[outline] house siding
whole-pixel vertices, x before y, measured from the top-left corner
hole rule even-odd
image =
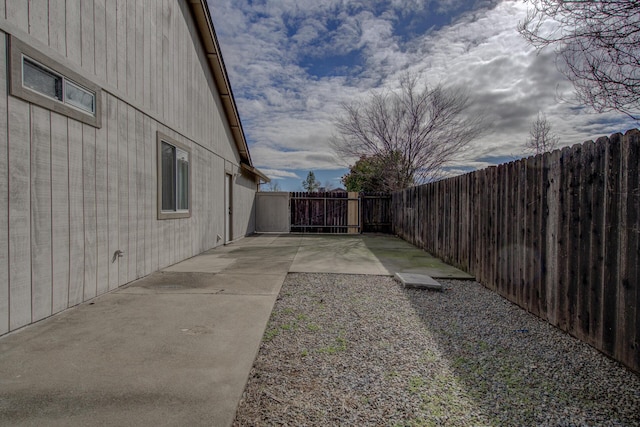
[[[239,172],[234,179],[234,184],[233,203],[234,209],[233,234],[234,238],[241,237],[246,235],[255,231],[255,183],[251,178]]]
[[[157,0],[30,0],[0,2],[0,77],[6,82],[9,77],[7,40],[13,36],[102,88],[100,129],[9,95],[5,84],[0,86],[0,278],[0,335],[44,318],[223,243],[217,236],[224,235],[224,176],[229,167],[239,174],[233,179],[234,239],[255,231],[254,195],[257,188],[255,177],[241,175],[240,159],[187,1]],[[157,154],[156,133],[160,131],[191,149],[191,214],[190,218],[157,220]],[[125,252],[122,258],[113,258],[117,249]]]

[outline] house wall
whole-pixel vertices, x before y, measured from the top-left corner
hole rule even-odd
[[[233,239],[236,240],[256,231],[256,221],[255,196],[257,188],[254,180],[245,174],[240,173],[234,177],[233,210]]]
[[[8,38],[15,37],[102,88],[101,128],[96,128],[9,95],[6,84],[0,84],[0,273],[0,334],[25,326],[222,243],[215,236],[224,234],[224,186],[225,164],[239,170],[240,158],[233,140],[186,1],[166,0],[35,0],[0,2],[0,80],[8,81]],[[157,130],[191,148],[191,218],[157,220]],[[241,176],[234,181],[235,237],[243,236],[254,231],[253,197],[257,186],[252,177]],[[113,257],[117,250],[125,251],[122,258]]]

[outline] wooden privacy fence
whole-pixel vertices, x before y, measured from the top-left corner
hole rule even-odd
[[[391,232],[391,195],[384,193],[311,192],[291,192],[290,197],[290,231],[308,233],[335,233],[384,232]]]
[[[639,286],[640,238],[640,130],[631,130],[624,135],[616,134],[578,145],[395,193],[392,202],[394,232],[410,242],[475,275],[484,285],[545,320],[593,346],[640,373],[640,295]]]

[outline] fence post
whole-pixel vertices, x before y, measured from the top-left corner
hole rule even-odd
[[[358,234],[360,226],[359,219],[360,218],[359,207],[360,201],[358,192],[348,192],[348,214],[347,225],[349,225],[348,230],[348,234]]]

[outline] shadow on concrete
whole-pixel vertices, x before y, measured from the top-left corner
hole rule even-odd
[[[441,260],[403,240],[397,237],[383,234],[365,234],[361,236],[361,240],[364,244],[380,262],[391,276],[397,272],[416,273],[426,274],[434,278],[445,278],[452,279],[473,280],[474,277],[465,272],[447,264]]]

